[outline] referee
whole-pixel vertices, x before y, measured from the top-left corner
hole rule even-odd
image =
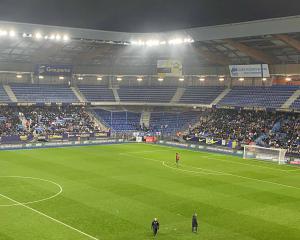
[[[154,236],[156,236],[158,232],[159,228],[159,223],[157,218],[154,218],[153,222],[152,222],[151,226]]]

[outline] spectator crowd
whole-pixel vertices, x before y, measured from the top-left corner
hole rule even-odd
[[[88,114],[84,107],[71,106],[53,107],[38,107],[4,106],[0,108],[0,137],[13,135],[44,134],[44,135],[48,134],[77,133],[88,133],[100,130],[98,127]]]
[[[216,140],[236,141],[238,146],[254,143],[261,146],[266,147],[284,148],[288,150],[289,153],[299,154],[300,148],[300,113],[269,112],[265,111],[244,110],[222,109],[210,109],[202,112],[198,123],[189,129],[189,138],[197,137],[200,138],[212,138]]]

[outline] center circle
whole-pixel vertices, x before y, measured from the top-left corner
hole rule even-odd
[[[57,183],[53,181],[45,179],[32,177],[18,176],[0,176],[0,179],[4,178],[11,179],[31,180],[47,183],[53,185],[57,188],[57,192],[54,194],[48,197],[46,197],[36,200],[32,201],[28,201],[24,202],[18,201],[20,203],[4,204],[0,204],[0,207],[10,207],[15,206],[26,205],[30,204],[37,203],[49,200],[54,198],[61,194],[63,192],[63,188]],[[1,192],[0,193],[0,198],[2,193],[3,196],[6,196],[6,195]],[[8,196],[6,197],[12,198],[10,197],[12,196]],[[13,198],[11,199],[15,200],[17,199],[13,199]],[[17,191],[17,190],[18,189],[14,190]]]

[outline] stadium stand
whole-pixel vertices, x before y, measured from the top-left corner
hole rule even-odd
[[[19,102],[28,102],[47,103],[51,102],[56,103],[74,103],[78,102],[78,100],[72,91],[68,86],[64,85],[60,85],[40,84],[41,85],[33,84],[14,84],[10,86],[12,90],[16,96]]]
[[[205,87],[190,87],[186,88],[185,92],[181,98],[179,102],[181,103],[192,104],[211,104],[225,89],[225,87],[219,87],[211,86],[207,87],[203,86]]]
[[[280,108],[292,95],[298,88],[297,86],[285,86],[278,85],[270,87],[233,87],[231,91],[220,101],[219,105],[226,106],[252,107]]]
[[[159,103],[166,103],[170,102],[175,93],[176,93],[177,87],[170,86],[158,87],[143,86],[141,87],[121,87],[118,91],[120,98],[122,102],[140,102]]]
[[[196,123],[199,119],[199,113],[197,112],[178,112],[174,113],[166,112],[155,112],[151,114],[150,123],[150,129],[153,131],[160,131],[164,134],[173,134],[183,129],[184,128],[188,128],[189,125]]]
[[[299,154],[300,146],[300,117],[299,113],[285,113],[261,111],[247,111],[245,110],[241,111],[226,109],[214,109],[203,111],[202,110],[200,120],[192,130],[191,128],[188,137],[192,139],[195,137],[199,143],[199,138],[201,139],[211,138],[220,143],[223,140],[228,141],[236,141],[238,147],[244,144],[254,143],[264,147],[271,147],[288,149],[289,153],[295,153]]]
[[[8,96],[3,87],[4,86],[0,86],[0,102],[10,102],[9,96]]]
[[[291,106],[292,109],[300,110],[300,97],[296,99]]]
[[[112,90],[105,86],[93,85],[78,85],[78,88],[88,101],[93,102],[115,102],[115,99]]]
[[[95,112],[104,122],[107,125],[114,131],[123,132],[127,131],[131,131],[140,129],[140,125],[141,113],[137,113],[124,111],[118,112],[112,112],[100,109],[96,109]]]

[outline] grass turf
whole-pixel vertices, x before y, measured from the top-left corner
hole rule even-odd
[[[0,176],[21,176],[39,178],[0,177],[0,239],[7,240],[41,240],[92,239],[83,232],[98,239],[110,240],[115,239],[130,240],[153,239],[150,228],[151,220],[156,216],[160,220],[161,228],[157,239],[164,239],[251,240],[287,240],[299,239],[300,233],[300,169],[250,160],[245,160],[235,157],[159,146],[139,144],[124,144],[118,145],[13,151],[0,151]],[[191,233],[191,217],[196,210],[201,229],[197,235]],[[53,181],[63,187],[63,192],[54,198],[26,205],[6,206],[18,202],[24,203],[46,199],[59,192],[59,186],[41,179]],[[181,152],[181,166],[177,169],[175,163],[175,152]],[[79,229],[81,233],[67,226]]]

